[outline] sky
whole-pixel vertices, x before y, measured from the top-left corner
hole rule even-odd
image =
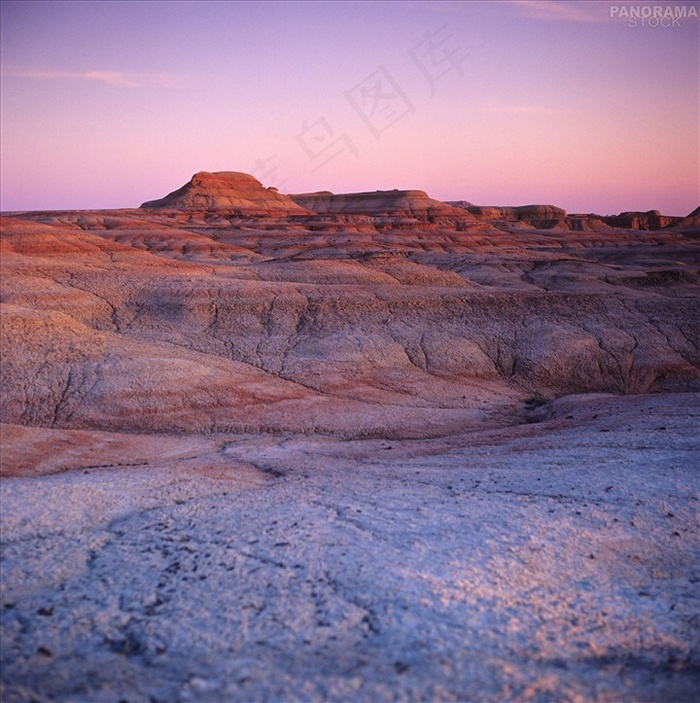
[[[0,210],[132,208],[179,188],[197,171],[243,171],[287,193],[318,191],[348,192],[416,188],[440,200],[465,200],[482,205],[554,204],[571,212],[609,214],[625,211],[657,209],[668,215],[686,215],[700,204],[700,2],[537,1],[287,2],[51,1],[2,0],[0,23]]]

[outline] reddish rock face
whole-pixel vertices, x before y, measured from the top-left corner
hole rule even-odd
[[[567,215],[566,211],[552,205],[526,205],[524,206],[507,207],[469,206],[468,210],[474,214],[481,216],[487,219],[508,219],[529,221],[534,220],[563,220]]]
[[[231,217],[269,217],[268,228],[294,225],[293,217],[313,216],[312,220],[296,220],[296,224],[318,231],[366,231],[368,223],[370,228],[397,229],[413,226],[418,229],[445,226],[464,231],[480,225],[486,232],[489,227],[509,231],[516,228],[555,229],[581,231],[610,232],[614,229],[655,230],[671,227],[698,228],[700,219],[694,212],[685,218],[663,216],[657,210],[644,213],[626,212],[614,216],[582,215],[567,215],[566,211],[553,205],[529,205],[509,207],[479,206],[464,201],[442,202],[434,199],[422,190],[394,190],[338,194],[327,191],[286,195],[271,187],[266,188],[253,176],[244,172],[197,172],[187,184],[162,198],[142,203],[141,210],[170,210],[172,217],[192,223],[197,217],[202,223],[215,224],[214,219],[218,217],[222,223],[242,224]]]
[[[614,216],[608,216],[603,218],[604,222],[614,227],[627,229],[648,230],[656,230],[679,224],[683,218],[668,216],[663,216],[657,209],[645,212],[624,212]]]
[[[253,176],[238,172],[199,172],[186,184],[177,190],[160,199],[144,202],[141,207],[145,209],[210,210],[233,210],[245,214],[261,215],[268,214],[308,214],[306,210],[300,207],[287,196],[279,193],[276,188],[266,188]]]
[[[396,217],[413,218],[419,221],[427,221],[437,218],[453,218],[469,219],[463,210],[429,197],[423,190],[391,190],[342,194],[334,194],[327,191],[304,194],[293,194],[288,196],[302,207],[320,214],[347,214],[370,215],[377,217]]]

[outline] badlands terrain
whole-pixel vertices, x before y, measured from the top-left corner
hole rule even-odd
[[[681,218],[658,213],[570,214],[552,205],[493,207],[436,201],[420,190],[284,195],[243,173],[197,173],[184,187],[132,210],[10,213],[2,218],[2,427],[1,698],[2,702],[163,703],[174,701],[695,701],[700,684],[697,436],[700,412],[699,269],[700,210]]]

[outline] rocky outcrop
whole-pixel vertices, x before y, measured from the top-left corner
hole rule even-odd
[[[429,229],[433,226],[450,226],[464,231],[478,225],[489,223],[507,231],[524,227],[599,232],[609,232],[613,229],[655,230],[676,226],[693,229],[699,227],[700,219],[696,211],[685,218],[664,216],[655,210],[644,212],[624,212],[614,216],[570,215],[563,209],[552,205],[540,204],[507,207],[474,205],[465,200],[444,202],[433,199],[421,190],[394,190],[338,194],[327,191],[285,195],[273,187],[265,188],[254,176],[237,172],[199,172],[186,184],[163,198],[141,204],[141,210],[169,210],[180,220],[202,225],[243,226],[242,218],[268,218],[268,229],[286,225],[273,218],[293,218],[287,221],[317,231],[336,232],[344,230],[359,232],[371,229],[398,229],[418,224]],[[99,213],[90,213],[74,218],[81,227],[90,227],[90,221],[100,217]],[[103,227],[118,228],[120,218],[111,217],[111,222],[103,219]]]
[[[686,218],[661,215],[657,210],[645,212],[626,212],[611,216],[604,216],[593,214],[568,214],[564,209],[549,205],[532,205],[509,207],[471,205],[462,201],[451,201],[449,204],[466,210],[480,219],[496,223],[508,230],[513,229],[513,223],[524,223],[537,229],[559,229],[584,232],[586,231],[607,233],[619,229],[652,231],[677,226],[688,228],[700,228],[700,218],[695,211]]]
[[[611,225],[607,224],[601,216],[594,214],[568,214],[563,223],[563,227],[575,232],[587,232],[610,233],[616,231]]]
[[[240,214],[253,215],[300,215],[309,214],[308,210],[301,207],[287,196],[279,193],[276,188],[266,188],[251,175],[237,172],[199,172],[194,175],[188,183],[163,198],[145,202],[140,207],[144,209],[167,209],[205,211],[218,210],[233,211]]]
[[[675,225],[679,223],[682,218],[669,216],[664,216],[657,210],[652,210],[645,212],[623,212],[617,215],[604,217],[602,218],[605,223],[613,227],[628,229],[643,230],[656,230]]]
[[[474,214],[489,219],[522,220],[531,223],[538,221],[563,220],[567,214],[565,210],[551,205],[524,205],[526,206],[502,207],[488,207],[472,206],[467,209]]]
[[[303,194],[292,194],[288,197],[302,207],[320,214],[344,214],[367,215],[375,217],[407,218],[425,222],[431,222],[441,219],[458,218],[465,219],[464,211],[443,202],[430,198],[423,190],[392,190],[343,194],[334,194],[328,191]]]
[[[565,223],[567,214],[565,210],[551,205],[531,205],[508,207],[486,206],[478,206],[462,201],[452,201],[448,204],[465,210],[480,219],[486,221],[519,222],[525,223],[539,229],[546,229],[555,227]]]
[[[689,236],[700,237],[700,206],[692,212],[689,215],[672,225],[673,228],[683,232]]]

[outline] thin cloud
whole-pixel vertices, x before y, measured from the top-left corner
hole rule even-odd
[[[125,74],[120,72],[108,71],[90,71],[77,75],[78,78],[86,80],[92,80],[110,85],[121,87],[138,87],[142,84]]]
[[[36,70],[13,66],[3,68],[2,72],[3,76],[43,80],[50,80],[89,81],[122,88],[157,87],[174,87],[178,81],[175,77],[164,74],[146,73],[128,73],[116,71],[94,70],[79,72],[52,70]]]
[[[592,2],[566,2],[559,0],[507,0],[508,3],[518,8],[522,13],[532,18],[547,21],[558,21],[584,23],[594,23],[605,22],[610,16],[600,9],[608,6],[604,3]]]
[[[426,0],[425,5],[426,9],[434,12],[455,14],[470,15],[487,12],[492,9],[508,11],[513,8],[517,9],[520,15],[536,20],[583,23],[601,23],[609,20],[609,2],[602,0],[576,0],[571,1],[563,0],[503,0],[499,2],[473,2],[442,0]]]

